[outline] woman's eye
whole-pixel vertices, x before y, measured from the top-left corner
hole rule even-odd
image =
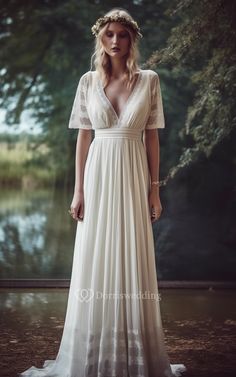
[[[124,34],[120,34],[119,37],[121,38],[125,38],[129,35],[126,33]],[[106,36],[111,37],[113,36],[113,34],[108,32],[107,34],[106,32]]]

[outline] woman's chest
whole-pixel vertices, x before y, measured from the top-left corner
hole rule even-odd
[[[132,85],[127,88],[127,83],[123,81],[115,79],[116,80],[111,80],[108,85],[104,88],[103,87],[104,94],[107,98],[111,105],[114,109],[118,117],[122,112],[122,111],[126,104],[130,96],[132,96],[132,93],[135,89],[135,85],[136,85],[139,78],[140,77],[136,74],[133,82]]]
[[[138,76],[132,88],[127,92],[121,84],[116,82],[105,89],[102,87],[102,83],[98,79],[96,72],[91,72],[92,74],[91,80],[87,90],[87,96],[86,101],[88,114],[92,123],[95,126],[92,128],[104,128],[114,126],[120,126],[124,125],[129,127],[137,121],[141,126],[147,119],[150,109],[150,88],[149,81],[142,71],[142,75]]]

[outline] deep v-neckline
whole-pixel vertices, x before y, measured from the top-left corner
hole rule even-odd
[[[114,116],[117,121],[117,123],[119,123],[123,116],[131,100],[134,96],[141,81],[142,75],[142,70],[140,70],[137,78],[133,88],[124,105],[119,115],[117,113],[114,108],[112,104],[105,93],[101,80],[98,78],[97,83],[98,81],[98,88],[101,95],[103,99],[104,99],[108,106],[111,110]]]

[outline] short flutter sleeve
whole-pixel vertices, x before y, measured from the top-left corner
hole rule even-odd
[[[162,97],[160,83],[159,77],[157,73],[155,71],[155,73],[151,78],[150,82],[151,104],[150,112],[145,128],[146,129],[164,128],[165,126],[165,122],[163,108]]]
[[[74,128],[79,129],[77,128],[88,129],[92,129],[92,125],[87,112],[86,100],[87,98],[86,94],[87,92],[87,75],[85,74],[80,78],[72,108],[71,114],[70,116],[68,128]]]

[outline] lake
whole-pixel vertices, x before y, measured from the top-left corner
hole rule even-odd
[[[72,191],[53,189],[36,189],[32,191],[14,190],[1,190],[0,197],[0,279],[70,279],[72,263],[74,242],[77,224],[68,213],[72,198]],[[214,225],[215,219],[193,210],[190,204],[181,202],[177,190],[170,192],[168,188],[161,193],[163,209],[163,213],[159,221],[153,224],[158,280],[234,280],[235,268],[235,254],[233,246],[219,242],[219,228]]]

